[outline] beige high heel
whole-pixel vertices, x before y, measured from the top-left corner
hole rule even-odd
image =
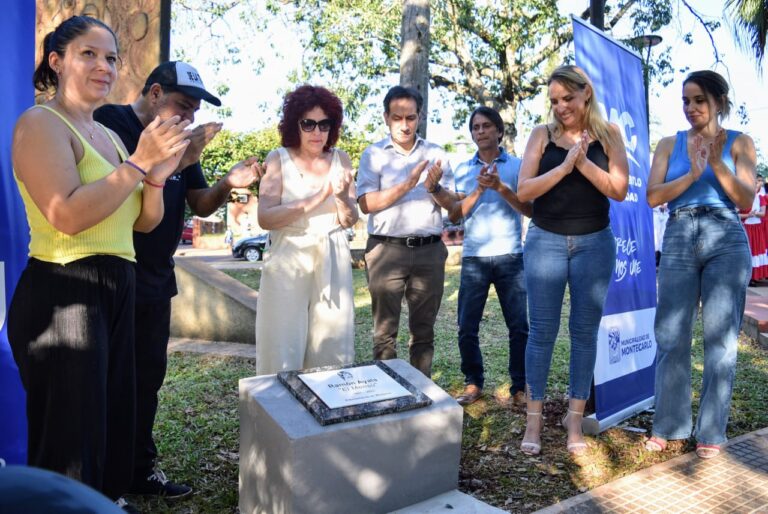
[[[582,455],[587,452],[588,447],[587,443],[583,441],[567,443],[567,450],[570,454],[574,456],[578,456]],[[566,415],[561,419],[561,424],[566,431],[568,430],[567,419],[570,414],[578,415],[583,417],[583,412],[568,409]]]
[[[531,456],[535,456],[540,454],[541,450],[541,444],[535,442],[522,440],[520,447],[521,452],[527,455]],[[527,416],[542,416],[542,412],[526,412]]]

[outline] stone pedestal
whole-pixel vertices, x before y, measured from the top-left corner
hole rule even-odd
[[[456,488],[460,455],[463,410],[450,396],[406,362],[397,359],[385,362],[394,370],[432,399],[433,403],[427,407],[344,423],[321,426],[273,375],[240,380],[240,511],[244,513],[297,514],[386,513],[424,500]]]

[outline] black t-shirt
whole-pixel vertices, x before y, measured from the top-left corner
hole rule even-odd
[[[536,226],[553,233],[564,235],[582,235],[596,232],[609,226],[609,200],[575,167],[572,172],[566,176],[547,192],[533,202],[533,215],[532,220]],[[545,173],[563,163],[568,153],[567,149],[560,147],[550,140],[540,159],[538,175]],[[586,156],[596,165],[607,172],[608,168],[608,158],[600,141],[593,141],[587,149]]]
[[[188,189],[203,189],[208,187],[201,168],[198,162],[171,176],[167,181],[163,190],[164,206],[164,216],[160,224],[150,233],[134,232],[134,244],[137,262],[136,298],[138,303],[149,303],[166,300],[177,294],[173,256],[179,242],[183,228],[186,193]],[[95,111],[94,119],[116,132],[126,146],[129,155],[135,151],[140,135],[144,128],[130,105],[105,105]]]

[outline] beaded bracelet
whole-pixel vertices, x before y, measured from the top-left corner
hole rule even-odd
[[[163,188],[165,187],[165,183],[161,184],[153,182],[146,178],[142,181],[148,185],[158,188]]]
[[[134,168],[136,170],[140,172],[143,176],[147,176],[147,172],[145,171],[140,167],[131,161],[127,159],[123,161],[123,162]]]

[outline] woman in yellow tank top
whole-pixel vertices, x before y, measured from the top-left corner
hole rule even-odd
[[[93,121],[92,112],[105,100],[117,77],[119,59],[116,36],[108,26],[93,18],[75,16],[65,21],[45,37],[42,61],[34,73],[35,88],[44,91],[51,88],[56,92],[51,100],[22,114],[14,130],[12,157],[15,177],[25,205],[30,231],[30,258],[15,291],[8,315],[8,336],[27,396],[28,464],[62,473],[81,481],[117,500],[130,486],[132,467],[134,374],[133,349],[134,280],[132,231],[150,231],[160,222],[163,212],[162,188],[167,177],[175,170],[188,143],[186,123],[175,117],[161,123],[157,118],[143,132],[136,151],[129,157],[118,137]]]

